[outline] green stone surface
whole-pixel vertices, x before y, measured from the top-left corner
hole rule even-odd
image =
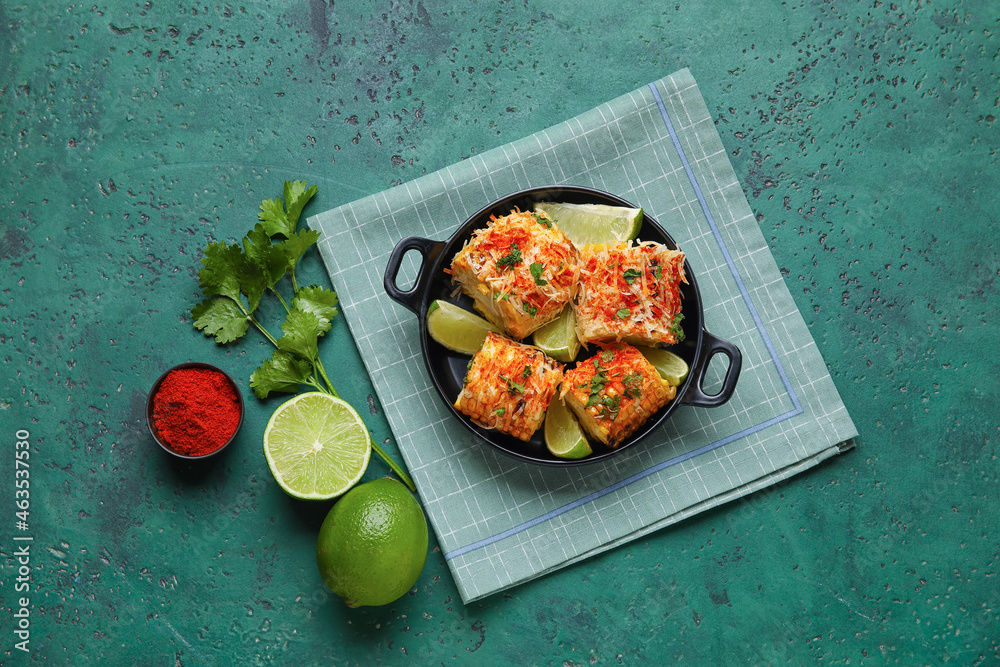
[[[32,0],[0,3],[0,418],[5,453],[0,458],[0,664],[536,664],[595,665],[689,663],[997,664],[1000,659],[1000,580],[996,313],[1000,304],[997,195],[1000,191],[997,2],[619,3],[276,2],[233,5],[145,2],[59,6]],[[316,534],[328,507],[287,498],[271,479],[261,448],[262,429],[281,397],[257,401],[246,383],[271,350],[256,333],[228,347],[217,346],[190,326],[202,248],[211,240],[235,241],[253,224],[260,199],[280,196],[282,180],[298,178],[320,185],[307,214],[371,194],[564,120],[685,66],[692,69],[774,256],[860,432],[856,449],[784,484],[484,601],[463,607],[435,540],[417,587],[391,606],[350,610],[325,589],[314,564]],[[243,382],[247,417],[235,444],[208,465],[176,464],[154,445],[143,419],[147,390],[168,366],[192,359],[215,363]],[[342,317],[320,347],[335,384],[391,454],[399,455]],[[15,443],[18,430],[30,431],[30,510],[25,531],[17,528]],[[29,597],[30,644],[16,648],[21,596]],[[330,285],[314,253],[300,271],[300,281]],[[30,544],[28,590],[18,589],[18,548]],[[269,301],[261,315],[273,322],[282,306]],[[374,457],[366,479],[387,474]]]

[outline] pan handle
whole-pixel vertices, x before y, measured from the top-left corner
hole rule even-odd
[[[407,237],[398,242],[390,255],[384,276],[384,288],[389,297],[406,307],[419,316],[431,278],[429,266],[434,265],[446,242],[442,241],[435,241],[419,237]],[[418,251],[422,259],[414,285],[410,290],[403,291],[397,286],[396,281],[403,257],[410,250]]]
[[[742,354],[736,346],[730,342],[710,334],[707,330],[702,330],[702,354],[697,368],[692,369],[694,377],[682,401],[684,404],[701,407],[717,407],[728,401],[734,392],[741,369],[742,363]],[[713,355],[722,353],[729,359],[729,367],[724,378],[721,390],[715,395],[706,394],[702,388],[702,384]]]

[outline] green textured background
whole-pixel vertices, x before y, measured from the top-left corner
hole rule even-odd
[[[666,661],[705,663],[996,664],[1000,659],[1000,580],[996,312],[1000,303],[997,198],[1000,99],[997,2],[592,3],[302,2],[243,5],[152,2],[62,6],[0,1],[0,510],[0,663],[88,664],[645,664]],[[323,588],[313,560],[316,531],[329,504],[308,505],[285,497],[270,477],[258,443],[276,399],[260,403],[247,392],[248,418],[235,445],[217,463],[196,467],[173,466],[148,438],[143,417],[146,390],[167,366],[194,358],[215,363],[244,380],[270,351],[259,336],[222,349],[192,330],[188,310],[196,301],[199,252],[209,240],[236,240],[253,223],[259,200],[279,195],[283,179],[307,179],[321,188],[307,214],[371,194],[564,120],[685,66],[691,68],[779,266],[861,434],[856,450],[777,487],[479,603],[463,607],[435,542],[415,591],[388,607],[349,610]],[[15,604],[14,432],[31,431],[31,654],[15,651],[11,611]],[[379,442],[391,435],[342,319],[321,347],[341,394],[359,408]],[[328,284],[315,254],[304,269],[307,280]],[[373,461],[368,479],[386,471]]]

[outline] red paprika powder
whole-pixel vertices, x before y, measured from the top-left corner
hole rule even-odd
[[[171,370],[163,379],[153,398],[153,420],[156,431],[162,441],[179,454],[195,457],[206,455],[215,451],[227,443],[239,427],[241,415],[241,403],[235,388],[225,374],[217,370],[203,367],[185,367]]]

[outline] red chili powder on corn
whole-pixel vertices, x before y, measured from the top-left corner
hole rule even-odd
[[[179,454],[195,457],[207,455],[222,447],[233,436],[240,422],[241,412],[240,401],[235,389],[224,373],[208,368],[190,367],[177,369],[168,373],[161,383],[153,399],[154,426],[161,440]]]

